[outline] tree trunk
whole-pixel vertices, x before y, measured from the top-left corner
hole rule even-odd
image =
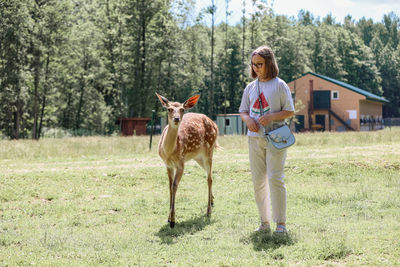
[[[19,134],[20,116],[18,104],[18,100],[17,102],[17,109],[14,113],[13,111],[13,121],[12,138],[15,139],[19,139]]]
[[[140,82],[140,86],[141,94],[139,95],[141,105],[139,116],[141,116],[144,114],[145,110],[146,103],[143,103],[146,101],[142,101],[145,99],[144,93],[145,94],[144,90],[145,86],[146,63],[146,26],[147,28],[145,9],[146,3],[145,5],[145,0],[142,0],[141,15],[141,53],[141,68],[140,73],[141,71]]]
[[[223,106],[224,108],[224,135],[226,135],[226,131],[227,127],[226,124],[227,106],[226,108],[227,102],[227,95],[226,91],[228,90],[228,79],[229,79],[228,75],[228,71],[229,70],[225,69],[225,79],[223,88],[224,100]],[[226,0],[226,11],[225,16],[226,14],[225,21],[225,55],[226,61],[228,58],[228,17],[229,13],[228,8],[230,0]]]
[[[16,104],[16,110],[17,111],[13,112],[14,121],[12,131],[12,135],[11,135],[13,139],[19,139],[20,131],[20,125],[22,110],[22,105],[20,97],[21,92],[20,81],[20,70],[19,65],[20,63],[18,62],[16,72],[18,73],[17,75],[18,79],[16,81],[16,93],[17,97]],[[17,62],[18,60],[19,62],[19,57],[17,57]]]
[[[71,84],[70,86],[69,84],[69,89],[67,97],[67,103],[66,107],[63,112],[62,121],[62,126],[67,129],[72,128],[71,118],[70,114],[72,98],[72,92],[71,94],[72,88]]]
[[[214,34],[215,14],[215,9],[214,0],[212,0],[212,18],[211,37],[211,64],[210,68],[211,72],[211,77],[209,95],[209,115],[213,120],[214,118]]]
[[[44,112],[45,107],[46,103],[46,93],[44,93],[42,97],[42,106],[41,110],[39,126],[37,139],[40,139],[42,128]]]
[[[77,116],[75,124],[75,130],[78,130],[80,126],[81,122],[81,112],[83,104],[83,100],[85,88],[84,81],[84,77],[81,77],[81,84],[80,97],[78,107]]]
[[[247,1],[243,0],[243,4],[242,15],[243,13],[242,20],[242,62],[244,65],[245,61],[245,25],[245,14],[246,10],[245,9],[246,2]],[[245,81],[245,70],[246,69],[242,68],[242,82],[243,88],[246,86]]]
[[[89,68],[89,57],[88,53],[89,53],[85,48],[83,52],[83,57],[84,61],[83,62],[83,74],[81,74],[80,85],[80,96],[79,100],[78,107],[77,115],[75,125],[75,130],[77,130],[80,128],[81,120],[81,113],[84,102],[84,96],[86,84],[85,77],[83,76],[87,75]]]
[[[48,82],[49,70],[50,56],[48,52],[47,54],[46,63],[45,78],[44,89],[42,99],[42,106],[41,110],[39,127],[38,134],[37,138],[40,139],[41,134],[42,130],[43,120],[45,107],[46,105],[46,97],[48,90]]]
[[[38,94],[40,78],[40,65],[39,67],[40,61],[40,51],[36,51],[35,55],[34,66],[34,86],[33,113],[33,117],[34,121],[33,122],[32,135],[32,139],[37,139],[37,134],[38,114]]]
[[[134,90],[130,96],[129,113],[130,116],[140,116],[142,109],[142,93],[144,83],[145,67],[145,63],[146,57],[145,53],[146,29],[146,17],[145,11],[146,5],[144,0],[137,0],[137,8],[139,12],[138,21],[137,19],[138,28],[136,41],[137,45],[136,48],[135,63],[134,86]]]
[[[111,76],[112,86],[112,90],[111,92],[107,91],[104,93],[105,101],[108,106],[114,106],[115,104],[115,99],[117,87],[116,69],[115,66],[115,55],[114,50],[115,44],[111,34],[112,30],[110,8],[109,4],[109,0],[107,0],[106,3],[106,16],[109,20],[107,24],[107,34],[105,42],[106,49],[108,50],[110,63],[110,69],[109,69]]]

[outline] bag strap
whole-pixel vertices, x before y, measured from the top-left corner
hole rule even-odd
[[[257,77],[256,85],[257,83],[258,98],[260,110],[260,116],[263,116],[263,110],[261,98],[260,93],[259,83],[259,79]],[[268,132],[267,134],[265,126],[261,126],[263,127],[264,135],[268,135]]]
[[[263,116],[263,111],[261,98],[260,94],[259,81],[257,77],[257,86],[258,94],[258,98],[260,109],[260,115]],[[269,135],[269,134],[266,130],[265,126],[263,126],[264,131],[264,135]],[[285,120],[284,124],[288,126],[289,126],[287,122]]]

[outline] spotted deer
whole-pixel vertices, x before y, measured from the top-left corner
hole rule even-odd
[[[194,113],[188,113],[184,114],[184,111],[194,107],[199,99],[200,95],[196,95],[191,97],[183,103],[175,102],[171,102],[166,98],[156,93],[161,103],[168,111],[168,124],[165,128],[161,136],[159,144],[159,154],[166,166],[169,180],[170,196],[170,209],[168,221],[172,229],[175,225],[175,198],[178,186],[184,171],[184,165],[186,161],[193,159],[207,172],[208,184],[208,199],[207,216],[210,216],[213,204],[212,183],[212,164],[213,150],[219,147],[216,141],[218,134],[218,127],[213,121],[204,114]]]

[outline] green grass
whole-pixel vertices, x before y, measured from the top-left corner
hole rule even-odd
[[[193,162],[188,162],[177,193],[176,210],[177,225],[172,230],[167,223],[169,200],[168,181],[164,165],[157,153],[158,136],[154,138],[152,152],[148,148],[149,137],[96,137],[53,139],[45,139],[38,141],[0,141],[0,266],[38,266],[163,266],[289,266],[293,265],[308,266],[400,266],[400,129],[393,128],[371,133],[312,133],[296,135],[297,143],[289,150],[286,168],[286,181],[288,192],[288,235],[282,236],[256,234],[252,231],[259,225],[249,169],[246,136],[233,136],[219,137],[219,143],[225,149],[214,154],[214,186],[215,204],[211,218],[205,217],[207,202],[207,183],[204,171]]]

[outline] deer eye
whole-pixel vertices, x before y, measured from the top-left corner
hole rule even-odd
[[[174,110],[171,108],[166,109],[169,111],[167,112],[172,112]]]
[[[181,108],[180,111],[182,113],[185,111],[184,108]]]

